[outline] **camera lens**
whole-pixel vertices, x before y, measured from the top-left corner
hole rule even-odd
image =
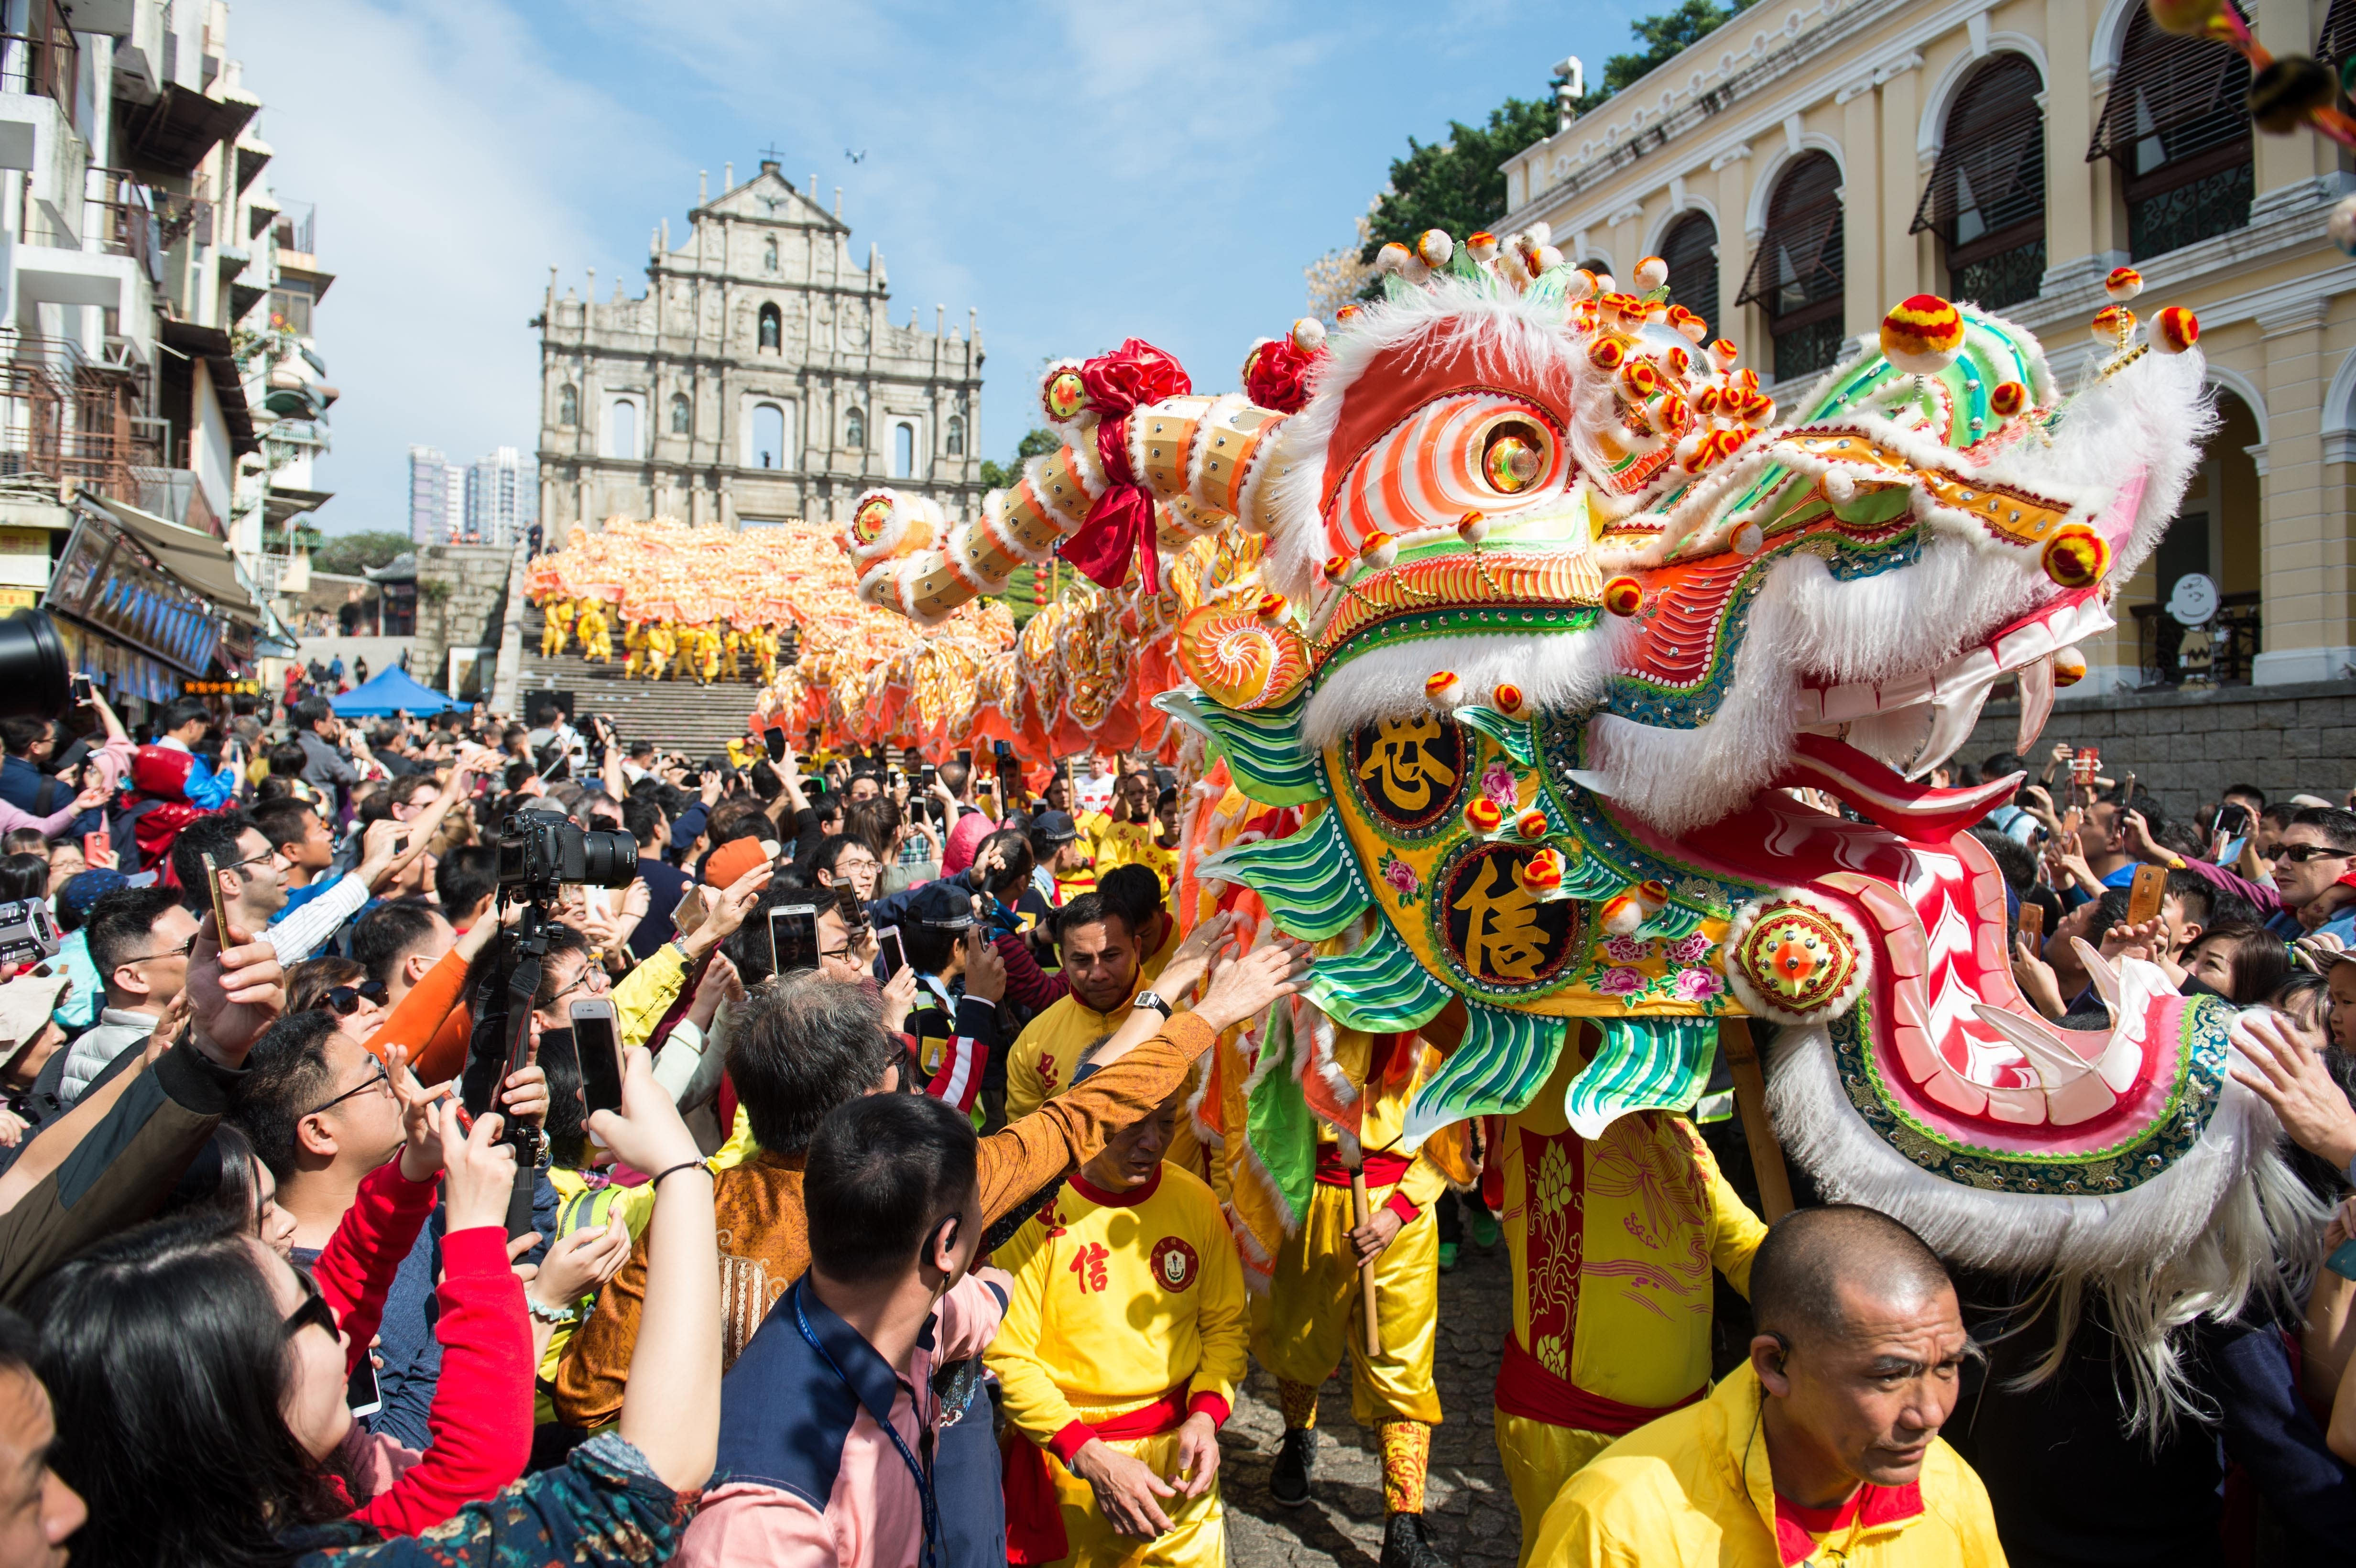
[[[71,690],[66,650],[48,613],[27,609],[0,620],[0,717],[34,716],[54,718],[66,713],[71,702]]]
[[[611,889],[627,888],[637,876],[637,848],[635,838],[628,832],[611,830],[584,830],[581,834],[581,883]]]

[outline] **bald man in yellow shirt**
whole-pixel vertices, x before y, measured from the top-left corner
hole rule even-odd
[[[1565,1093],[1599,1043],[1594,1026],[1570,1020],[1575,1030],[1547,1083],[1522,1111],[1506,1119],[1490,1159],[1502,1164],[1505,1221],[1515,1285],[1513,1315],[1496,1385],[1494,1419],[1501,1460],[1523,1522],[1521,1563],[1527,1566],[1547,1509],[1569,1478],[1618,1437],[1702,1398],[1708,1389],[1715,1268],[1747,1296],[1751,1261],[1767,1230],[1726,1181],[1693,1126],[1684,1116],[1650,1109],[1621,1115],[1590,1141],[1569,1127]]]
[[[1117,1134],[994,1258],[1013,1278],[1005,1320],[986,1358],[1002,1386],[1006,1416],[1015,1432],[1006,1473],[1008,1550],[1026,1562],[1122,1568],[1221,1568],[1226,1557],[1217,1435],[1246,1366],[1247,1307],[1241,1270],[1217,1200],[1204,1181],[1162,1158],[1181,1115],[1180,1096],[1173,1095],[1153,1115]]]

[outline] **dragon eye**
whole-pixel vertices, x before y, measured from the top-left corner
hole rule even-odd
[[[1545,437],[1532,426],[1511,421],[1490,432],[1483,452],[1483,474],[1488,484],[1501,493],[1513,496],[1535,485],[1546,467]]]

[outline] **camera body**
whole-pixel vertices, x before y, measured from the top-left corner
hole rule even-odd
[[[0,902],[0,964],[37,963],[55,955],[60,948],[61,937],[45,901],[29,899]]]
[[[567,820],[541,813],[526,812],[508,817],[498,841],[497,880],[503,898],[515,893],[529,901],[545,903],[555,899],[562,885],[573,883],[612,889],[627,888],[637,875],[637,848],[632,835],[619,830],[587,830]]]

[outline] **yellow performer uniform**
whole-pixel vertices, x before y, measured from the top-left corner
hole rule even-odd
[[[624,679],[637,678],[643,671],[645,661],[646,635],[643,624],[637,620],[625,618],[624,624],[623,645],[626,654]]]
[[[1096,1505],[1092,1488],[1066,1467],[1090,1439],[1101,1438],[1170,1480],[1178,1467],[1178,1426],[1194,1413],[1223,1424],[1246,1364],[1246,1291],[1232,1240],[1212,1190],[1191,1173],[1164,1165],[1143,1187],[1125,1193],[1106,1193],[1076,1173],[1042,1215],[1028,1221],[995,1259],[1013,1278],[1005,1319],[985,1359],[1002,1384],[1006,1416],[1017,1433],[1008,1456],[1009,1544],[1033,1545],[1059,1522],[1066,1563],[1218,1568],[1225,1563],[1224,1513],[1216,1476],[1202,1495],[1156,1499],[1176,1529],[1152,1540],[1119,1535]]]
[[[748,642],[756,657],[760,679],[764,685],[775,683],[778,642],[775,634],[768,626],[758,626],[747,635]]]
[[[1430,1428],[1442,1419],[1434,1382],[1438,1296],[1438,1227],[1430,1208],[1446,1189],[1447,1177],[1428,1153],[1409,1158],[1382,1149],[1397,1141],[1420,1072],[1387,1072],[1367,1034],[1337,1030],[1334,1065],[1355,1083],[1363,1083],[1361,1137],[1371,1214],[1387,1209],[1405,1223],[1375,1263],[1380,1354],[1366,1354],[1349,1175],[1334,1129],[1320,1123],[1315,1184],[1302,1224],[1278,1253],[1266,1296],[1253,1300],[1253,1354],[1278,1379],[1287,1443],[1271,1479],[1271,1494],[1288,1506],[1306,1501],[1319,1389],[1348,1353],[1354,1418],[1376,1429],[1380,1443],[1386,1516],[1422,1514]],[[1290,1496],[1277,1484],[1290,1459],[1299,1481]],[[1389,1050],[1422,1051],[1421,1041],[1409,1035]]]
[[[720,634],[709,624],[699,629],[698,672],[700,682],[709,686],[720,671],[722,639]]]
[[[1618,1437],[1702,1396],[1709,1383],[1714,1264],[1746,1296],[1751,1261],[1766,1228],[1727,1183],[1696,1131],[1683,1116],[1644,1110],[1619,1116],[1591,1143],[1568,1127],[1564,1094],[1596,1038],[1588,1025],[1576,1045],[1566,1047],[1547,1083],[1505,1127],[1490,1158],[1502,1161],[1505,1223],[1516,1285],[1513,1319],[1497,1381],[1494,1416],[1498,1446],[1522,1521],[1522,1563],[1527,1565],[1547,1509],[1569,1478]]]
[[[545,620],[542,646],[542,657],[553,657],[562,653],[570,638],[575,610],[573,600],[564,598],[552,598],[544,604]]]
[[[1100,1013],[1086,1007],[1075,993],[1068,993],[1033,1019],[1017,1038],[1006,1057],[1007,1115],[1010,1120],[1029,1114],[1068,1085],[1081,1051],[1088,1045],[1119,1030],[1130,1016],[1131,998],[1126,998],[1111,1011]],[[1135,989],[1152,986],[1183,940],[1173,919],[1158,949],[1141,958]],[[1183,1118],[1174,1148],[1188,1146],[1187,1124]]]
[[[645,632],[646,677],[650,682],[664,678],[666,667],[671,663],[678,647],[677,634],[667,622],[653,622],[648,624]]]
[[[576,629],[583,645],[584,659],[590,662],[611,663],[612,654],[609,624],[601,608],[593,601],[584,600],[576,623]]]
[[[1105,817],[1094,836],[1097,877],[1100,880],[1108,871],[1120,865],[1134,864],[1152,865],[1150,851],[1160,830],[1158,823],[1150,816],[1143,823],[1132,823]]]
[[[1841,1509],[1798,1509],[1776,1493],[1766,1445],[1758,1438],[1763,1393],[1755,1370],[1747,1360],[1722,1381],[1708,1398],[1619,1441],[1571,1479],[1546,1515],[1531,1560],[1548,1568],[1598,1568],[1626,1563],[1712,1563],[1729,1568],[1779,1568],[1794,1562],[1846,1564],[1850,1568],[2000,1568],[2006,1560],[1985,1486],[1945,1441],[1933,1438],[1914,1485],[1901,1488],[1865,1487]]]

